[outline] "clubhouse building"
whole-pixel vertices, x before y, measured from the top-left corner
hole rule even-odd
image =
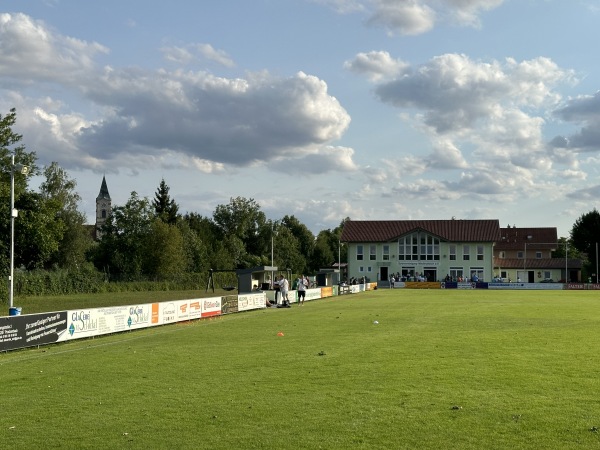
[[[498,220],[453,220],[346,221],[342,232],[341,242],[347,244],[348,254],[348,277],[360,279],[364,277],[372,281],[387,283],[391,278],[414,281],[460,281],[464,280],[493,281],[519,281],[525,283],[570,281],[574,282],[581,281],[581,260],[551,257],[552,251],[558,250],[557,228],[534,228],[500,227]]]

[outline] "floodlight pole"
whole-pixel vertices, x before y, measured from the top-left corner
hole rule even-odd
[[[10,210],[11,234],[10,257],[9,291],[9,311],[13,308],[14,292],[14,235],[15,219],[18,215],[18,210],[16,210],[14,206],[15,196],[14,179],[15,169],[18,169],[23,175],[27,175],[30,167],[19,164],[15,164],[15,155],[13,151],[11,155],[10,177]]]
[[[14,221],[16,212],[14,208],[14,177],[15,159],[14,152],[11,156],[11,168],[10,175],[11,173],[10,186],[10,210],[11,218],[10,216],[11,226],[11,236],[10,259],[9,291],[9,310],[13,307],[14,289]]]

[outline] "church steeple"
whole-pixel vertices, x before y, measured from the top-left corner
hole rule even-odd
[[[102,200],[102,199],[110,201],[111,200],[110,195],[108,191],[107,184],[104,175],[103,178],[99,194],[96,200]]]
[[[111,199],[108,190],[106,180],[104,175],[103,178],[99,194],[96,199],[96,239],[101,239],[101,229],[110,214],[111,210]]]

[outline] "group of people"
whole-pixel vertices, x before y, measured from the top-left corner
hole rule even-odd
[[[390,286],[393,287],[396,281],[402,282],[407,281],[413,281],[424,282],[428,281],[427,276],[423,273],[419,274],[418,272],[413,275],[409,273],[402,275],[400,273],[392,274],[389,276]]]
[[[267,307],[291,307],[289,299],[289,282],[284,275],[279,275],[273,283],[273,288],[275,292],[275,304],[271,304],[267,299]],[[306,289],[311,285],[308,277],[301,275],[294,284],[298,293],[298,300],[301,307],[304,303],[306,294]],[[281,303],[279,300],[281,296]]]

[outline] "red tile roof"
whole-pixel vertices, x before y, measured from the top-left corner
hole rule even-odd
[[[582,263],[580,259],[569,259],[565,262],[565,258],[551,258],[553,259],[545,258],[540,259],[534,258],[529,258],[525,260],[516,258],[500,258],[494,257],[493,265],[494,269],[500,267],[506,269],[521,269],[526,268],[527,270],[542,269],[565,269],[566,265],[570,269],[582,269]]]
[[[536,250],[534,249],[547,250],[558,249],[557,229],[553,227],[537,228],[522,228],[511,227],[507,228],[501,228],[501,238],[496,242],[495,251],[523,250],[525,246],[524,244],[527,243],[527,249]]]
[[[425,231],[443,240],[457,242],[498,242],[500,238],[500,228],[498,220],[431,220],[365,221],[359,221],[347,220],[344,225],[341,237],[341,242],[386,242],[395,240],[404,235],[417,231]]]

